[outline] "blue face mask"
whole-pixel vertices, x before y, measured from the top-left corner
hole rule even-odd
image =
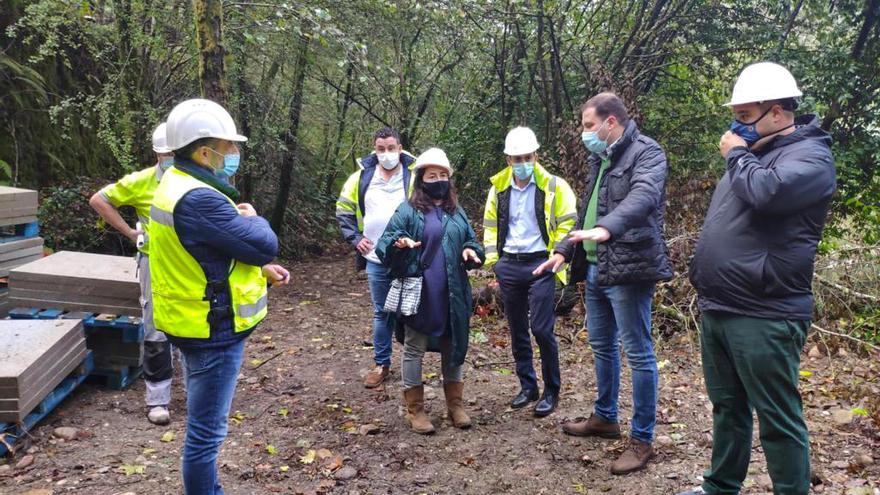
[[[769,108],[754,121],[747,123],[736,120],[733,121],[730,126],[730,130],[735,134],[739,136],[750,146],[755,143],[763,137],[756,129],[756,124],[766,116],[773,107]]]
[[[222,177],[232,177],[236,173],[239,168],[240,162],[240,154],[230,154],[222,155],[218,152],[212,149],[213,152],[219,155],[223,156],[224,161],[223,164],[223,168],[215,171],[215,175]]]
[[[174,158],[173,156],[171,157],[164,157],[159,160],[158,164],[161,170],[164,171],[171,167],[174,163]]]
[[[527,162],[519,163],[515,163],[512,165],[514,174],[517,179],[522,180],[527,180],[533,175],[534,169],[534,161],[529,161]]]
[[[607,123],[607,119],[596,131],[584,131],[582,134],[582,140],[587,150],[595,154],[600,154],[606,150],[608,146],[607,141],[599,138],[598,131]]]
[[[227,177],[232,177],[236,173],[239,168],[240,164],[240,154],[230,154],[224,156],[224,167],[221,173]]]

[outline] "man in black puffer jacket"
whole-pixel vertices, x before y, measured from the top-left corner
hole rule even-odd
[[[595,356],[598,393],[594,414],[586,420],[563,424],[563,431],[571,435],[620,438],[620,429],[617,416],[620,373],[619,341],[623,342],[633,381],[633,411],[629,448],[611,465],[612,474],[624,474],[644,468],[653,454],[652,444],[656,415],[658,373],[651,335],[651,305],[656,282],[671,278],[672,272],[663,235],[665,192],[667,165],[664,151],[654,140],[640,133],[621,100],[613,93],[602,93],[588,100],[582,107],[583,142],[591,154],[588,162],[589,174],[576,227],[555,249],[555,255],[536,270],[536,274],[548,268],[558,270],[565,260],[572,263],[572,281],[586,280],[586,303],[589,340]]]
[[[705,472],[702,490],[688,493],[739,494],[749,467],[753,422],[751,408],[756,411],[760,426],[760,436],[775,494],[806,495],[810,489],[809,439],[798,388],[800,354],[810,326],[813,300],[811,285],[814,259],[836,183],[830,136],[819,127],[816,116],[807,115],[795,118],[796,99],[802,95],[792,75],[782,66],[765,62],[746,67],[734,87],[731,105],[736,120],[720,142],[720,153],[726,160],[726,171],[715,190],[690,269],[690,280],[697,289],[702,313],[701,332],[702,361],[708,394],[713,406],[714,437],[711,468]]]

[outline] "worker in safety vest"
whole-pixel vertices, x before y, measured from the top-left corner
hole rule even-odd
[[[565,283],[565,271],[534,276],[531,272],[551,256],[555,244],[564,238],[575,224],[577,211],[575,194],[565,180],[550,173],[537,162],[539,145],[533,131],[526,127],[516,127],[506,135],[504,152],[508,165],[493,177],[485,208],[483,242],[486,254],[486,267],[493,267],[500,286],[502,298],[511,333],[511,346],[521,389],[511,403],[512,408],[523,408],[531,402],[538,401],[534,409],[535,416],[542,417],[551,414],[557,406],[561,383],[557,342],[554,334],[555,318],[554,306],[556,278]],[[544,389],[539,401],[538,383],[532,362],[533,354],[529,329],[534,336],[540,351]]]
[[[275,285],[286,284],[290,277],[286,269],[270,263],[277,254],[278,241],[268,222],[258,215],[251,204],[236,204],[240,194],[227,181],[238,169],[240,154],[237,144],[247,139],[238,133],[233,119],[223,107],[209,100],[196,99],[183,102],[174,108],[167,118],[167,145],[174,151],[174,165],[166,171],[155,193],[150,213],[151,256],[150,265],[155,324],[181,351],[186,364],[188,417],[182,464],[185,494],[221,493],[216,460],[227,431],[227,421],[244,352],[245,339],[267,314],[267,279]]]
[[[156,330],[153,319],[148,255],[149,251],[149,213],[154,193],[163,174],[173,161],[173,155],[167,146],[166,133],[166,123],[161,123],[154,131],[152,137],[152,147],[156,155],[156,164],[125,176],[118,181],[103,188],[91,197],[90,205],[107,223],[135,243],[138,249],[137,262],[141,294],[140,300],[144,330],[144,346],[143,373],[146,385],[147,420],[156,425],[164,425],[170,422],[169,405],[171,397],[172,376],[173,372],[171,346],[163,333]],[[134,228],[120,215],[119,208],[125,206],[133,207],[137,212],[138,222]]]
[[[336,203],[336,217],[344,239],[357,251],[357,270],[366,270],[373,308],[373,330],[374,368],[366,374],[363,385],[367,388],[377,388],[389,375],[392,352],[392,322],[388,313],[382,311],[391,282],[389,269],[382,265],[375,251],[375,244],[381,236],[395,211],[410,195],[413,178],[409,168],[416,159],[401,146],[399,133],[394,128],[384,127],[373,133],[374,151],[356,161],[360,169],[350,175],[344,184]]]

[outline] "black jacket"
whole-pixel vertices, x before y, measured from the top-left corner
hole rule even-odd
[[[761,318],[811,320],[813,297],[811,287],[814,260],[836,183],[830,136],[819,127],[817,117],[810,115],[797,118],[798,129],[791,134],[779,137],[755,153],[744,147],[733,148],[727,156],[727,170],[714,192],[690,268],[690,280],[698,291],[700,310],[723,311]]]
[[[597,246],[598,285],[604,286],[651,282],[670,279],[672,272],[666,244],[663,237],[667,163],[665,153],[657,142],[641,134],[634,122],[630,121],[620,139],[611,149],[611,163],[599,185],[596,226],[605,227],[611,234],[611,239]],[[572,243],[566,237],[554,250],[571,263],[571,282],[584,281],[586,274],[586,254],[581,243]],[[588,160],[589,172],[575,230],[588,229],[595,226],[584,226],[583,221],[601,164],[600,158],[592,153]]]

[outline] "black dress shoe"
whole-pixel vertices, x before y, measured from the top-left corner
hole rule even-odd
[[[539,395],[537,390],[521,390],[519,394],[511,401],[510,407],[514,409],[519,409],[525,407],[529,403],[538,400]]]
[[[547,416],[552,413],[555,409],[557,405],[558,401],[558,394],[545,394],[536,405],[534,411],[534,415],[537,417],[543,417]]]

